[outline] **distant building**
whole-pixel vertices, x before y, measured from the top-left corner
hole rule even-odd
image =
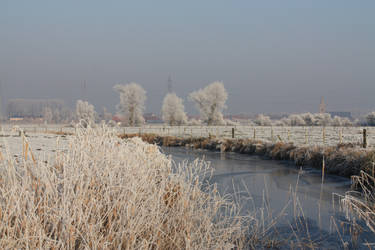
[[[164,123],[162,119],[155,114],[151,113],[146,113],[145,115],[144,113],[144,118],[146,123]]]
[[[351,119],[352,119],[352,115],[351,112],[342,112],[337,111],[333,112],[329,112],[329,113],[332,117],[336,116],[341,117],[345,117]]]
[[[9,120],[12,121],[22,121],[25,119],[21,117],[10,117]]]

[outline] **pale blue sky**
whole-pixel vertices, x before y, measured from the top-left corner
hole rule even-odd
[[[216,80],[223,81],[229,93],[228,108],[227,112],[238,113],[317,111],[320,97],[324,96],[330,110],[375,110],[375,1],[316,1],[208,1],[92,1],[28,1],[0,0],[0,77],[7,98],[64,98],[70,105],[82,96],[81,87],[83,81],[87,81],[87,98],[100,110],[104,105],[112,111],[119,99],[111,87],[118,83],[137,82],[145,88],[148,96],[147,111],[159,113],[167,85],[168,74],[172,76],[174,90],[184,98],[192,91]],[[187,111],[193,111],[193,104],[186,100]]]

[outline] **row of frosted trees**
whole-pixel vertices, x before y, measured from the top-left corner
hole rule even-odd
[[[203,89],[190,93],[189,97],[195,104],[200,114],[202,120],[209,125],[224,125],[225,123],[222,112],[225,107],[225,103],[228,95],[222,82],[214,82]],[[126,124],[130,126],[140,125],[144,123],[143,112],[145,108],[144,104],[146,99],[146,92],[141,86],[135,83],[124,85],[117,85],[113,88],[120,94],[120,102],[117,107],[118,112],[123,115]],[[164,98],[161,112],[163,121],[170,125],[181,125],[189,123],[185,110],[182,98],[178,97],[175,93],[168,93]]]
[[[214,82],[204,88],[190,93],[189,99],[194,102],[200,114],[201,120],[208,125],[224,125],[227,123],[224,119],[223,114],[223,109],[227,107],[225,104],[228,96],[227,92],[222,82]],[[114,88],[119,94],[120,98],[120,102],[117,106],[117,111],[123,118],[124,125],[133,126],[137,126],[145,123],[143,113],[145,109],[146,91],[137,83],[121,84],[114,86]],[[195,119],[189,121],[184,108],[183,99],[177,96],[176,93],[168,93],[164,98],[161,112],[163,121],[170,125],[198,124],[198,121],[194,120]],[[77,119],[83,122],[84,126],[95,120],[96,112],[95,114],[94,106],[87,102],[79,100],[77,101],[76,110]]]

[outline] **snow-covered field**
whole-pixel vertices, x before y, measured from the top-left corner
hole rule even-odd
[[[176,126],[150,125],[146,125],[141,127],[119,127],[115,129],[120,133],[152,133],[164,136],[195,137],[204,137],[213,136],[221,138],[232,138],[232,130],[234,127],[234,138],[245,138],[254,139],[271,142],[292,142],[296,145],[326,145],[333,146],[339,143],[347,143],[362,144],[363,138],[363,129],[367,129],[367,143],[368,147],[375,147],[375,127],[282,127],[254,126]],[[58,136],[53,133],[74,133],[76,128],[62,125],[42,125],[40,126],[31,124],[29,125],[17,125],[26,132],[32,142],[34,148],[49,144],[54,142]],[[18,132],[14,130],[12,125],[4,125],[2,128],[2,135],[17,140]]]
[[[16,135],[3,135],[0,139],[0,146],[2,154],[8,154],[16,160],[20,160],[25,151],[24,145],[24,140],[27,141],[28,147],[27,151],[32,153],[39,160],[46,161],[50,161],[57,149],[64,150],[68,145],[66,136],[38,133],[33,134],[28,134],[26,138]]]

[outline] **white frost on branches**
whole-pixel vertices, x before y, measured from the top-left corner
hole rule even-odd
[[[146,92],[139,84],[135,83],[131,83],[126,85],[115,85],[114,88],[120,95],[120,102],[117,106],[118,112],[125,117],[125,123],[130,126],[137,126],[143,124],[144,122],[143,112],[145,108]]]
[[[271,126],[272,124],[272,122],[269,116],[263,115],[264,114],[259,114],[254,121],[255,124],[259,126]]]
[[[78,100],[76,104],[76,117],[79,122],[85,127],[86,127],[95,123],[95,120],[96,114],[94,106],[86,101]]]
[[[352,126],[353,122],[348,118],[344,117],[334,116],[333,119],[329,113],[322,113],[324,114],[318,113],[314,114],[308,113],[303,113],[301,114],[292,114],[287,117],[282,118],[280,124],[282,126]],[[278,125],[278,121],[277,120],[274,124],[274,125]]]
[[[163,101],[162,112],[162,118],[164,122],[170,125],[182,125],[187,123],[187,116],[184,110],[183,100],[180,98],[174,93],[168,93],[165,97]]]
[[[193,92],[189,96],[190,98],[195,104],[200,113],[202,119],[209,125],[224,125],[225,123],[222,112],[224,108],[226,108],[225,104],[228,96],[227,92],[222,82],[214,82],[209,85],[203,89]]]

